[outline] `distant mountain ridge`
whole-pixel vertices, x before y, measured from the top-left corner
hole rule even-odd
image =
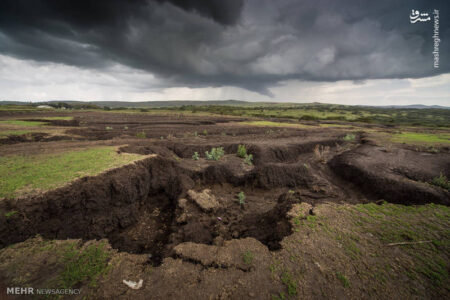
[[[61,103],[76,104],[92,104],[100,106],[105,106],[113,108],[123,107],[130,108],[147,108],[185,106],[190,105],[194,106],[207,105],[240,106],[278,105],[286,104],[293,105],[321,105],[319,104],[327,105],[327,103],[321,103],[317,102],[307,103],[281,102],[253,102],[238,100],[204,100],[200,101],[192,100],[180,100],[158,101],[142,101],[138,102],[118,101],[89,101],[67,100],[52,100],[48,101],[33,102],[33,104]],[[432,108],[439,109],[450,109],[450,106],[445,106],[433,105],[429,106],[421,104],[415,104],[411,105],[388,105],[382,106],[360,105],[356,105],[354,106],[385,108],[395,108],[402,109],[400,108],[415,109],[428,109]],[[0,101],[0,105],[23,105],[28,104],[31,102],[13,101]]]
[[[450,109],[450,107],[445,106],[433,105],[429,106],[421,104],[415,104],[411,105],[397,105],[381,106],[377,106],[375,107],[386,108],[406,108],[423,109],[435,108],[442,109]]]
[[[206,100],[202,101],[188,100],[154,101],[131,102],[125,101],[89,101],[67,100],[51,100],[47,101],[33,102],[33,104],[59,103],[78,104],[92,104],[100,106],[107,106],[113,108],[121,107],[134,108],[166,107],[170,107],[186,105],[226,105],[230,106],[239,105],[252,105],[256,102],[251,102],[235,100]],[[0,101],[0,105],[21,105],[28,104],[31,102],[11,101]]]

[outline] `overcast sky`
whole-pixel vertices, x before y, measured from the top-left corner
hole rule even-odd
[[[381,105],[433,104],[450,106],[450,50],[449,1],[385,0],[378,1],[292,0],[114,0],[79,1],[65,0],[0,0],[0,100],[111,100],[134,101],[161,100],[202,100],[235,99],[253,101],[325,102],[332,103]],[[439,10],[439,69],[433,66],[433,45],[434,9]],[[410,23],[410,14],[412,9],[429,14],[431,21]]]

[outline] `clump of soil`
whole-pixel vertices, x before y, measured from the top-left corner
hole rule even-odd
[[[12,144],[24,142],[37,142],[45,140],[49,135],[50,134],[37,132],[35,133],[30,133],[19,135],[10,135],[5,138],[0,139],[0,144]]]
[[[448,155],[444,154],[436,154],[422,153],[409,150],[399,149],[388,151],[384,148],[368,145],[363,145],[353,150],[346,152],[333,158],[329,164],[331,169],[337,174],[345,179],[355,183],[364,191],[369,194],[388,201],[404,204],[411,204],[438,203],[448,205],[450,204],[450,193],[443,189],[429,184],[430,181],[441,174],[448,176],[450,175],[450,159]]]

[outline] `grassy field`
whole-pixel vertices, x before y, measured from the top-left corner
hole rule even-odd
[[[54,117],[45,117],[42,119],[49,120],[73,120],[73,117],[69,116],[56,116]]]
[[[26,156],[15,155],[0,157],[0,176],[2,180],[0,183],[0,197],[15,197],[36,190],[46,190],[61,186],[70,181],[79,177],[97,174],[105,170],[123,165],[144,157],[141,155],[124,153],[118,154],[115,147],[98,147],[84,150],[77,150],[54,154],[50,154]]]
[[[27,134],[33,132],[32,130],[6,130],[4,131],[0,131],[0,137],[5,137],[11,135],[20,135]]]
[[[450,121],[450,109],[422,108],[424,109],[402,108],[391,108],[360,106],[353,106],[332,104],[310,103],[301,104],[283,103],[276,104],[272,103],[250,103],[239,105],[185,105],[154,108],[143,108],[123,107],[119,108],[101,107],[90,104],[76,105],[71,109],[63,111],[68,114],[71,111],[89,110],[126,113],[171,114],[184,114],[241,116],[245,117],[268,118],[283,118],[308,121],[315,120],[329,120],[394,125],[424,126],[437,127],[449,127]],[[0,111],[46,111],[47,113],[62,112],[60,109],[50,110],[43,110],[31,105],[0,105]]]
[[[44,240],[42,237],[38,236],[30,239],[24,244],[18,244],[5,248],[0,251],[0,260],[6,257],[13,258],[13,264],[8,268],[8,272],[16,275],[14,281],[18,285],[23,284],[34,273],[39,273],[38,265],[30,266],[28,263],[30,257],[39,257],[38,261],[45,261],[52,265],[53,272],[42,279],[43,283],[46,288],[76,288],[83,284],[93,292],[95,291],[101,276],[106,274],[110,268],[108,264],[113,253],[110,248],[107,247],[103,241],[100,241],[86,245],[77,240]],[[47,299],[62,299],[55,295],[44,298]]]
[[[375,298],[385,290],[406,289],[408,293],[423,297],[429,296],[431,290],[439,293],[449,282],[449,271],[450,266],[447,255],[450,251],[450,207],[433,204],[417,206],[409,206],[385,203],[381,205],[370,203],[369,204],[347,205],[326,204],[317,206],[314,210],[315,215],[301,216],[294,219],[294,234],[287,239],[286,250],[296,254],[283,258],[284,262],[275,268],[284,283],[282,274],[291,274],[292,279],[285,282],[286,290],[275,296],[274,299],[288,299],[282,296],[296,295],[298,290],[309,290],[312,283],[308,278],[309,269],[305,267],[305,261],[312,261],[328,274],[329,278],[335,277],[336,285],[341,285],[344,289],[356,291],[362,289],[366,294]],[[321,254],[320,249],[327,249],[327,255]],[[371,282],[369,286],[364,286],[364,282]]]
[[[0,121],[0,137],[14,136],[35,133],[44,133],[52,135],[53,134],[63,134],[64,130],[61,126],[52,126],[46,121],[59,120],[66,121],[70,121],[75,118],[71,116],[56,116],[52,117],[44,116],[38,118],[44,121],[27,121],[16,119],[18,120],[6,120]]]
[[[404,132],[402,133],[394,134],[392,138],[393,142],[415,143],[430,143],[432,144],[437,143],[450,144],[450,134],[440,134],[424,133],[408,132]]]
[[[274,127],[284,127],[299,128],[312,129],[315,127],[335,127],[349,128],[353,127],[349,125],[337,124],[330,124],[326,123],[314,124],[292,123],[284,122],[262,121],[243,121],[245,122],[240,122],[240,124],[252,126]]]
[[[449,127],[450,121],[450,109],[435,109],[385,108],[323,104],[313,103],[311,104],[285,104],[258,106],[219,106],[215,105],[203,106],[185,106],[173,108],[164,108],[170,110],[185,111],[194,113],[199,112],[206,112],[214,114],[250,117],[267,118],[284,118],[308,121],[315,120],[329,120],[396,125],[424,126],[439,127]]]
[[[21,135],[36,132],[42,132],[43,125],[47,124],[46,122],[34,121],[12,120],[6,120],[4,121],[0,121],[0,137],[5,137],[11,135]]]
[[[283,127],[302,128],[313,128],[313,126],[306,125],[302,124],[288,123],[279,122],[265,121],[246,121],[244,122],[240,122],[240,124],[245,125],[255,126],[274,127]]]
[[[44,125],[48,124],[46,122],[36,121],[32,121],[14,120],[7,120],[5,121],[0,121],[0,124],[14,125],[18,126],[29,127],[35,127]]]

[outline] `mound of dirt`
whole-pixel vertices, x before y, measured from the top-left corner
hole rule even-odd
[[[49,135],[50,134],[37,132],[35,133],[31,133],[20,135],[10,135],[5,138],[1,139],[0,140],[0,144],[12,144],[26,142],[37,142],[45,140]]]
[[[219,206],[219,204],[214,195],[211,194],[211,190],[207,189],[206,189],[201,192],[196,192],[193,190],[188,190],[187,194],[188,194],[189,198],[193,200],[203,211],[208,212],[216,210]]]
[[[428,182],[442,173],[448,177],[450,174],[450,157],[447,155],[423,153],[402,149],[395,149],[388,153],[385,148],[368,145],[362,145],[355,149],[344,153],[335,157],[330,161],[329,166],[335,173],[359,186],[365,192],[378,198],[397,203],[410,204],[438,203],[448,205],[450,204],[450,193],[442,188],[431,185]]]
[[[326,137],[324,138],[315,138],[305,139],[304,141],[300,141],[296,143],[285,141],[285,143],[277,143],[268,145],[265,143],[258,145],[250,145],[250,153],[256,153],[255,164],[266,163],[297,163],[299,155],[306,153],[311,153],[317,145],[320,145],[332,147],[342,144],[343,140],[337,137]]]
[[[260,188],[269,189],[276,187],[294,187],[299,186],[308,187],[315,181],[309,169],[302,164],[266,164],[257,167],[246,177],[246,182],[248,185],[255,186]]]
[[[22,143],[43,142],[60,141],[67,140],[71,140],[78,139],[71,136],[59,135],[49,135],[48,133],[44,133],[34,132],[36,133],[31,133],[20,135],[11,135],[5,138],[1,139],[0,140],[0,144],[5,144],[3,145],[12,144]]]
[[[42,194],[23,199],[6,199],[0,202],[0,210],[5,211],[15,211],[19,212],[10,218],[0,215],[0,245],[3,246],[23,240],[38,233],[48,238],[99,238],[110,235],[118,228],[125,228],[136,221],[141,203],[151,196],[157,197],[161,195],[169,199],[177,199],[182,190],[192,185],[189,178],[174,170],[174,163],[167,160],[150,158],[107,172],[95,177],[85,177],[67,186]]]
[[[254,268],[255,264],[261,263],[270,256],[268,249],[252,238],[245,238],[245,239],[226,241],[223,246],[207,245],[199,244],[188,242],[177,245],[174,249],[176,256],[184,260],[191,261],[198,263],[205,267],[226,268],[235,268],[247,272]],[[251,256],[244,260],[243,256],[246,252],[251,253]]]

